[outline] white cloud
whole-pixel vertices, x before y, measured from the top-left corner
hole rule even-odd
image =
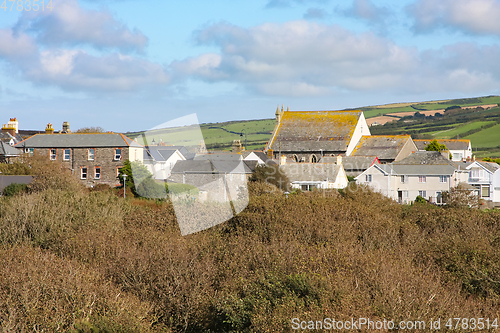
[[[372,23],[380,24],[386,17],[389,13],[389,11],[386,7],[374,5],[370,0],[354,0],[352,6],[345,10],[340,10],[343,14],[354,17],[363,19]]]
[[[169,84],[170,76],[162,66],[134,57],[118,54],[113,54],[97,57],[80,50],[51,50],[41,52],[41,66],[26,71],[26,76],[35,83],[42,84],[49,84],[58,86],[65,90],[78,91],[112,92],[117,91],[133,91],[143,89],[148,86]]]
[[[305,96],[331,95],[337,91],[418,93],[427,91],[472,93],[485,90],[490,91],[500,84],[500,66],[496,64],[500,54],[499,47],[480,47],[476,44],[455,44],[436,50],[419,51],[415,48],[399,46],[388,40],[369,33],[356,34],[334,25],[325,25],[304,21],[297,21],[281,24],[265,24],[247,29],[227,24],[216,24],[196,33],[199,44],[215,45],[221,49],[219,54],[210,53],[175,62],[172,67],[176,77],[195,78],[208,82],[229,82],[241,85],[252,91],[266,95]]]
[[[131,30],[124,24],[117,21],[109,12],[105,11],[86,10],[80,7],[77,0],[53,0],[53,5],[54,9],[51,11],[24,12],[22,17],[16,26],[21,29],[35,33],[37,41],[48,46],[53,47],[81,45],[89,45],[98,49],[117,49],[123,52],[135,51],[143,52],[148,42],[148,38],[138,30]]]
[[[418,0],[416,3],[407,7],[407,12],[414,17],[415,21],[414,27],[416,31],[421,32],[431,31],[437,28],[445,27],[476,34],[485,34],[500,35],[500,6],[500,2],[496,0],[442,0],[438,1],[430,0]]]
[[[14,33],[14,31],[10,29],[0,29],[0,57],[7,58],[13,60],[17,59],[21,57],[24,58],[36,52],[37,47],[32,38],[22,32]]]
[[[197,70],[195,64],[207,64],[206,55],[177,62],[174,69],[178,75],[194,76],[207,81],[223,80],[243,83],[253,90],[272,95],[278,92],[303,95],[307,94],[318,95],[338,86],[354,89],[365,89],[366,84],[363,80],[368,77],[376,76],[382,73],[400,73],[412,69],[414,62],[412,50],[403,49],[370,33],[356,35],[340,27],[324,25],[303,21],[296,21],[283,24],[264,24],[247,30],[229,24],[217,24],[199,32],[197,38],[201,44],[214,44],[220,47],[222,53],[217,57],[210,55],[210,59],[217,59]],[[295,88],[277,89],[276,83],[289,82],[286,86]],[[397,85],[398,81],[386,84]],[[372,89],[378,87],[374,82]]]

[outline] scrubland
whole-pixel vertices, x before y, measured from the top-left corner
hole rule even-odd
[[[27,193],[0,198],[0,323],[3,332],[269,332],[292,331],[291,319],[320,320],[327,317],[344,320],[365,317],[375,320],[424,320],[455,317],[495,319],[500,316],[500,214],[495,211],[482,211],[466,208],[441,208],[426,204],[402,206],[366,189],[353,186],[344,191],[300,193],[285,196],[279,190],[269,194],[261,183],[251,183],[253,195],[247,208],[233,219],[208,230],[182,237],[170,203],[133,198],[123,199],[110,190],[90,191],[71,181],[61,184],[65,175],[60,175],[55,189],[48,172]]]

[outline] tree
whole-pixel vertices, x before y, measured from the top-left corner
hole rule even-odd
[[[425,147],[426,152],[427,151],[439,151],[439,152],[448,150],[446,146],[447,145],[441,144],[435,139]]]
[[[121,184],[123,184],[123,175],[126,174],[126,187],[132,190],[133,194],[136,196],[151,198],[165,198],[166,194],[166,186],[158,183],[152,178],[152,175],[142,163],[126,160],[123,167],[119,169],[119,173],[118,178]]]
[[[78,129],[75,133],[106,133],[106,131],[101,127],[86,127]]]

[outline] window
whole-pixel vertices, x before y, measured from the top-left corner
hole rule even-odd
[[[31,157],[34,153],[34,148],[25,148],[25,153],[28,153]]]
[[[426,183],[426,176],[419,176],[419,183]]]
[[[92,161],[95,160],[95,149],[91,148],[92,149],[88,149],[88,160]]]
[[[122,149],[118,148],[117,149],[116,147],[115,152],[114,160],[121,160]]]
[[[71,150],[69,149],[64,149],[63,159],[64,161],[68,161],[70,160]]]
[[[116,168],[116,176],[118,177],[120,169],[124,166],[120,166]]]
[[[407,190],[403,190],[402,193],[402,197],[404,198],[408,198],[409,196],[409,194]]]
[[[442,196],[442,192],[438,191],[436,191],[436,201],[435,199],[436,204],[441,204],[443,203]]]
[[[94,175],[94,179],[99,180],[101,177],[101,168],[99,167],[95,167],[94,172],[95,170]]]
[[[446,183],[448,179],[448,176],[439,176],[439,182],[442,183]]]
[[[81,170],[81,179],[87,179],[87,175],[88,171],[87,167],[82,167]]]
[[[482,186],[481,189],[481,196],[484,197],[489,197],[490,195],[490,187],[488,186]]]
[[[57,149],[50,149],[50,160],[56,160],[57,154]]]
[[[372,182],[372,176],[373,175],[369,174],[365,176],[365,181],[368,182]]]
[[[402,175],[401,178],[401,183],[407,183],[408,181],[408,176],[404,175]]]
[[[419,190],[418,192],[420,193],[418,195],[424,198],[426,197],[426,191],[424,190]]]

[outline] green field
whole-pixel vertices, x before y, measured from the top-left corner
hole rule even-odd
[[[474,147],[483,147],[487,148],[492,147],[496,147],[500,145],[500,123],[494,126],[468,136],[464,139],[470,139]]]
[[[465,125],[456,127],[450,130],[440,131],[436,132],[431,135],[433,135],[437,138],[442,139],[457,139],[457,135],[460,139],[462,137],[462,133],[466,133],[468,131],[479,128],[482,126],[490,124],[495,123],[494,121],[476,121],[478,122],[474,122],[466,124]]]
[[[238,121],[218,123],[201,124],[200,127],[205,144],[208,149],[221,150],[228,150],[232,147],[233,140],[241,140],[244,146],[246,138],[247,149],[258,150],[264,149],[266,143],[269,139],[276,123],[274,119],[264,119],[262,120]],[[156,131],[149,131],[148,135],[150,142],[154,138],[155,142],[159,142],[160,139],[168,145],[197,145],[200,140],[199,134],[194,130],[187,130],[180,131],[176,128]],[[141,135],[142,132],[125,133],[126,135],[133,139],[137,137],[140,144],[144,144]]]

